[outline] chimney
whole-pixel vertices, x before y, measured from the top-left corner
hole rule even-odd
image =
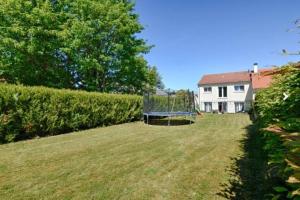
[[[253,66],[253,71],[254,73],[258,73],[258,63],[254,63]]]

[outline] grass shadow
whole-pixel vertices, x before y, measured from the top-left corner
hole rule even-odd
[[[257,125],[254,124],[246,127],[247,133],[245,138],[241,140],[241,147],[243,151],[243,155],[237,158],[232,158],[233,162],[233,165],[229,167],[228,171],[231,176],[231,178],[227,184],[222,184],[221,187],[222,188],[218,195],[226,199],[241,200],[258,200],[265,199],[265,195],[269,193],[271,185],[268,179],[267,174],[267,157],[264,152],[263,147],[264,142],[258,131]]]
[[[148,123],[150,125],[167,126],[174,126],[189,125],[194,123],[194,121],[192,120],[187,119],[183,118],[171,118],[169,124],[169,119],[166,117],[150,117]],[[144,119],[144,122],[147,123],[147,121],[148,120]]]

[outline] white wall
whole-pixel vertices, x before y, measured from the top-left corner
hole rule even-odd
[[[224,101],[227,102],[227,109],[229,113],[234,113],[235,109],[234,102],[251,102],[253,97],[251,84],[248,82],[241,82],[239,83],[218,84],[208,85],[201,85],[199,88],[199,102],[200,108],[203,112],[204,110],[204,102],[212,102],[212,109],[214,110],[218,110],[218,102]],[[218,87],[225,87],[223,86],[227,86],[227,97],[219,97],[218,92]],[[244,85],[244,90],[245,91],[241,92],[234,91],[234,86],[236,85]],[[204,87],[212,87],[212,92],[204,92]],[[244,109],[248,110],[250,105],[249,105],[245,103],[246,108]]]

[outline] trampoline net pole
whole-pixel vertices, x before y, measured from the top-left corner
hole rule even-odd
[[[168,100],[168,105],[167,112],[170,112],[170,91],[168,91],[168,98],[167,102]]]
[[[149,125],[149,115],[147,113],[147,125]]]
[[[192,92],[192,101],[193,105],[192,103],[193,107],[193,111],[191,112],[195,112],[196,108],[195,107],[195,99],[194,92]]]
[[[184,95],[183,98],[183,110],[186,111],[186,95]]]

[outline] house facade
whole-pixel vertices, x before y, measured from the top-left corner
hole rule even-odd
[[[233,113],[246,112],[250,110],[252,106],[253,101],[255,97],[255,92],[260,89],[267,87],[271,82],[271,77],[266,77],[260,75],[262,71],[273,70],[272,68],[268,69],[258,70],[256,65],[254,67],[254,71],[249,71],[235,72],[216,74],[212,74],[204,75],[198,83],[199,94],[198,97],[198,103],[200,111],[205,112]]]

